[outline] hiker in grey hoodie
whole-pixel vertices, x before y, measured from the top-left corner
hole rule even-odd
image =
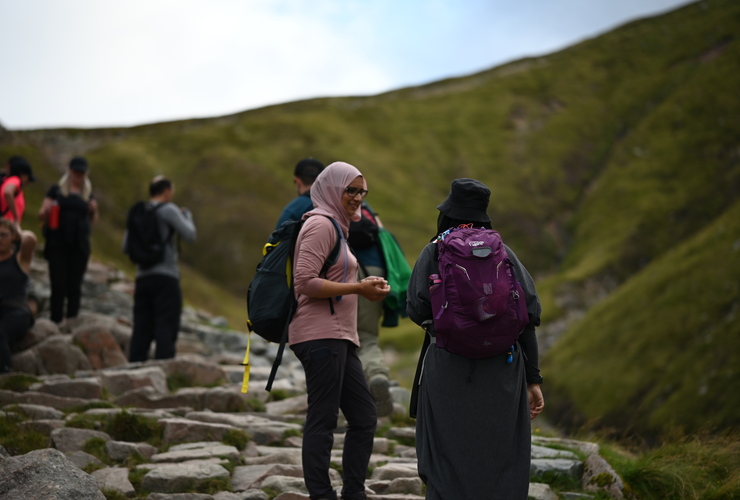
[[[151,205],[162,205],[155,213],[159,223],[160,234],[167,235],[163,261],[145,269],[137,264],[134,300],[133,329],[130,345],[129,358],[131,362],[147,360],[152,341],[156,342],[155,359],[173,358],[180,325],[180,318],[182,310],[182,294],[179,281],[178,250],[175,240],[175,235],[192,243],[196,238],[196,229],[189,209],[179,207],[172,202],[175,192],[175,186],[169,179],[159,176],[154,178],[149,187]],[[125,233],[123,246],[126,253],[128,233]]]

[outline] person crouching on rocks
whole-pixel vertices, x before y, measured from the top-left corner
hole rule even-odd
[[[10,372],[12,355],[10,345],[20,339],[33,325],[34,319],[27,302],[27,295],[31,262],[36,243],[36,236],[30,231],[19,231],[15,222],[8,219],[0,218],[0,373]]]

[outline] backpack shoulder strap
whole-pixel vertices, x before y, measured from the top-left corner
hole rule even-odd
[[[175,233],[175,229],[169,224],[166,224],[169,230],[169,231],[167,235],[163,240],[164,244],[170,241],[173,237]],[[151,208],[152,213],[154,213],[166,205],[170,204],[170,202],[165,202],[163,203],[159,203]]]

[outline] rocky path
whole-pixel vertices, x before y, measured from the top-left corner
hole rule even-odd
[[[212,325],[222,321],[188,309],[185,315],[176,359],[129,364],[124,354],[130,335],[130,285],[114,269],[92,265],[85,282],[84,314],[61,328],[42,318],[16,348],[14,367],[22,371],[0,377],[0,500],[44,498],[84,500],[135,498],[139,499],[308,500],[302,477],[301,459],[302,429],[307,403],[302,368],[288,351],[271,394],[263,389],[277,347],[252,336],[252,378],[248,394],[241,394],[245,334]],[[597,444],[533,436],[532,472],[531,499],[593,498],[602,489],[613,498],[622,498],[621,481],[598,453]],[[366,484],[368,499],[407,500],[423,498],[423,485],[417,474],[414,421],[407,418],[408,389],[393,387],[394,415],[379,421]],[[342,422],[341,418],[332,456],[332,482],[341,489]],[[43,266],[35,266],[34,293],[44,302]]]

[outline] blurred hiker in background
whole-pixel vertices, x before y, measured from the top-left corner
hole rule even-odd
[[[149,186],[150,200],[136,203],[129,212],[123,244],[124,251],[136,265],[136,274],[133,319],[133,330],[130,344],[129,361],[147,361],[152,341],[156,343],[154,359],[175,358],[182,308],[182,297],[178,259],[178,247],[175,236],[191,242],[196,240],[196,229],[191,212],[174,204],[175,186],[173,182],[161,176],[156,176]]]
[[[0,218],[0,373],[10,372],[12,355],[10,345],[18,340],[33,326],[34,318],[28,305],[27,298],[29,283],[29,275],[31,262],[36,243],[36,236],[31,231],[19,231],[17,225],[9,219]]]
[[[358,282],[357,261],[345,241],[351,220],[359,220],[361,201],[367,193],[366,182],[359,170],[347,163],[336,162],[324,169],[313,184],[311,196],[315,208],[304,215],[305,221],[296,242],[293,277],[298,306],[289,328],[289,344],[305,369],[308,400],[308,407],[304,429],[302,459],[305,482],[311,499],[337,500],[337,496],[329,477],[332,444],[340,408],[347,420],[342,462],[343,476],[342,498],[346,500],[366,499],[364,485],[377,422],[376,409],[356,351],[359,344],[357,329],[357,295],[373,301],[382,301],[391,290],[383,278],[370,276]],[[337,261],[322,274],[323,267],[338,239],[341,246]]]
[[[80,311],[82,282],[87,268],[91,252],[90,238],[92,226],[97,222],[99,215],[97,202],[93,195],[91,182],[88,176],[88,161],[83,157],[77,156],[71,159],[68,169],[58,182],[50,187],[42,203],[39,216],[43,223],[43,234],[45,239],[44,256],[48,262],[51,291],[50,304],[51,320],[56,323],[60,323],[66,318],[75,318]]]
[[[324,165],[319,161],[313,158],[306,158],[299,161],[294,168],[294,182],[298,196],[285,207],[278,220],[275,228],[279,228],[286,220],[300,220],[304,213],[312,209],[313,206],[310,195],[310,189],[316,178],[324,168]]]
[[[379,344],[380,321],[384,311],[384,301],[371,301],[359,295],[358,300],[357,327],[360,344],[358,352],[370,390],[376,405],[378,417],[391,416],[393,409],[393,403],[390,393],[390,373],[383,360],[383,354]],[[372,210],[364,199],[360,211],[360,220],[350,222],[348,242],[358,262],[360,280],[369,276],[387,277],[386,266],[378,235],[382,224],[376,213]]]
[[[535,328],[540,322],[541,307],[532,278],[513,252],[490,233],[471,231],[474,239],[462,246],[476,258],[461,262],[472,269],[476,262],[491,256],[502,258],[504,248],[508,256],[487,280],[479,275],[445,282],[445,278],[467,271],[464,266],[440,266],[441,255],[447,263],[451,251],[445,247],[445,254],[438,248],[451,228],[492,228],[487,212],[491,190],[475,179],[457,179],[452,182],[450,195],[438,208],[437,237],[423,249],[416,262],[408,289],[407,309],[410,319],[427,329],[412,393],[410,415],[416,418],[416,442],[419,474],[426,485],[426,498],[431,500],[484,498],[492,500],[527,499],[530,474],[531,422],[544,408]],[[448,306],[454,309],[458,339],[475,328],[493,338],[505,330],[507,344],[512,331],[516,345],[483,358],[476,353],[457,354],[451,345],[442,346],[440,340],[447,342],[442,316],[450,313]],[[498,314],[489,310],[491,302],[460,302],[461,294],[476,286],[497,291],[503,286],[503,301],[516,300],[517,307],[505,308],[498,316],[517,318],[503,325],[490,322]],[[472,349],[482,350],[493,341],[486,338],[486,342],[472,342]],[[484,247],[484,236],[500,244],[498,248]],[[443,294],[441,305],[432,310],[432,302],[439,298],[439,291]],[[492,291],[486,291],[486,301],[499,299]],[[522,298],[517,290],[516,281],[521,286],[526,304],[519,303]],[[492,331],[491,324],[496,324],[499,330]]]
[[[0,216],[16,223],[20,232],[21,224],[26,205],[23,189],[29,182],[34,182],[35,178],[30,164],[25,158],[18,156],[14,156],[8,159],[6,169],[7,175],[2,177],[0,188]]]

